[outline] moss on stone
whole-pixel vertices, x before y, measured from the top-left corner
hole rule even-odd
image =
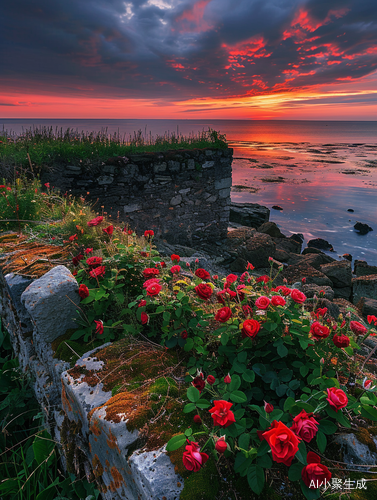
[[[361,427],[356,434],[356,436],[360,443],[367,445],[370,451],[375,453],[377,450],[376,444],[368,429],[364,428]]]

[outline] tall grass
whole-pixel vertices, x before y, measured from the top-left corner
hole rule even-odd
[[[9,174],[10,170],[13,166],[22,167],[32,166],[40,168],[49,167],[56,163],[77,163],[81,161],[100,162],[114,156],[123,156],[132,153],[154,151],[162,151],[172,149],[189,149],[210,147],[217,148],[227,148],[225,136],[212,129],[204,130],[196,134],[192,133],[187,136],[177,133],[166,132],[164,135],[148,136],[140,130],[128,136],[117,133],[111,134],[105,129],[98,133],[90,132],[91,133],[70,129],[54,128],[45,126],[40,128],[36,127],[28,129],[18,136],[5,130],[0,133],[0,167]]]

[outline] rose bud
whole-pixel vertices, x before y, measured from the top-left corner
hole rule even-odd
[[[221,437],[216,441],[215,448],[218,453],[224,453],[227,449],[227,444],[225,441],[225,435]]]
[[[229,372],[228,374],[224,379],[224,383],[226,384],[230,384],[231,382],[231,378]]]
[[[267,413],[271,413],[274,409],[273,405],[264,401],[264,409],[266,412]]]
[[[216,381],[215,377],[211,375],[208,375],[207,380],[208,384],[213,385]]]
[[[202,422],[201,417],[199,415],[195,415],[193,418],[194,423],[199,424],[203,423]]]

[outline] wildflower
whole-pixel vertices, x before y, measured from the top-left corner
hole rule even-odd
[[[368,323],[371,324],[373,321],[374,326],[377,326],[377,317],[374,315],[368,315],[367,318]]]
[[[72,262],[74,266],[77,266],[79,263],[84,257],[82,254],[78,254],[78,255],[72,258]]]
[[[95,324],[96,324],[96,328],[95,333],[99,334],[99,335],[103,334],[104,330],[103,321],[101,320],[94,320]]]
[[[246,268],[247,270],[251,269],[249,270],[253,270],[256,268],[249,262],[248,261]]]
[[[181,267],[179,265],[175,265],[170,268],[170,272],[174,275],[175,274],[179,274],[180,270],[181,272]]]
[[[171,256],[171,260],[174,262],[178,263],[180,260],[180,256],[176,254],[172,254]]]
[[[89,274],[91,278],[92,277],[95,278],[104,276],[106,270],[105,266],[99,266],[99,267],[92,269]]]
[[[113,234],[113,225],[111,225],[106,228],[102,229],[102,231],[106,233],[110,236]]]
[[[145,238],[149,237],[153,237],[154,235],[154,231],[152,230],[147,230],[144,232],[144,236]]]
[[[78,291],[80,298],[84,299],[88,297],[89,295],[89,291],[88,287],[84,284],[81,284]]]
[[[94,256],[92,257],[91,257],[86,260],[86,264],[90,267],[94,267],[102,264],[102,257]]]
[[[44,184],[45,187],[50,188],[50,186],[49,182],[48,182]]]
[[[73,241],[78,239],[77,234],[75,234],[71,236],[70,235],[69,240],[70,242],[74,242]]]
[[[256,279],[256,283],[262,282],[266,284],[267,283],[270,281],[270,277],[266,275],[262,275],[264,276],[260,276]]]
[[[90,227],[96,226],[100,224],[103,220],[103,217],[101,216],[99,216],[87,222],[87,225]]]
[[[86,248],[85,250],[85,254],[88,255],[88,254],[93,252],[93,248]]]

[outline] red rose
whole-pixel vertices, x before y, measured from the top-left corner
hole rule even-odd
[[[267,309],[270,303],[270,299],[269,298],[265,296],[260,296],[255,302],[255,306],[259,309],[263,310]]]
[[[176,254],[172,254],[171,257],[171,259],[174,263],[174,260],[177,264],[180,260],[180,256]]]
[[[143,276],[146,278],[153,278],[159,275],[160,273],[160,271],[158,269],[154,268],[147,268],[143,270]]]
[[[78,239],[77,234],[75,234],[71,236],[70,235],[69,240],[70,242],[74,242],[73,241]]]
[[[195,290],[197,294],[200,298],[204,300],[208,300],[211,296],[213,292],[212,288],[210,285],[203,283],[201,283],[195,287]]]
[[[266,413],[270,413],[274,410],[274,406],[272,404],[268,403],[265,400],[264,402],[264,411],[265,409]]]
[[[158,284],[160,283],[160,279],[158,278],[153,278],[146,280],[143,284],[143,288],[146,288],[152,284]]]
[[[210,273],[204,269],[200,268],[198,268],[195,272],[195,276],[196,276],[202,279],[203,280],[209,280],[210,278]]]
[[[248,269],[253,270],[256,268],[252,265],[252,264],[248,262],[246,267],[247,271]]]
[[[151,237],[155,236],[154,235],[154,231],[152,230],[146,230],[144,233],[144,237],[146,238],[150,236]]]
[[[329,328],[323,325],[321,325],[318,321],[314,321],[316,322],[313,322],[310,329],[310,333],[311,333],[313,338],[317,340],[323,339],[328,337],[330,333],[330,332]]]
[[[110,236],[113,234],[113,225],[111,225],[106,228],[102,229],[102,231],[106,233]]]
[[[242,308],[243,312],[245,316],[245,317],[252,316],[253,312],[251,307],[248,305],[243,305]]]
[[[324,308],[319,308],[316,310],[316,314],[317,318],[320,316],[325,316],[326,312],[327,314],[328,309],[326,307]]]
[[[225,441],[225,436],[222,436],[216,441],[215,448],[218,453],[224,453],[227,449],[227,444]]]
[[[256,279],[256,283],[262,282],[266,284],[267,283],[270,281],[270,277],[266,275],[262,275],[264,276],[260,276]]]
[[[277,306],[284,306],[286,304],[286,300],[282,297],[280,295],[276,295],[271,298],[271,301],[272,305]]]
[[[88,254],[93,252],[93,248],[86,248],[85,250],[85,254],[88,255]]]
[[[89,291],[88,287],[84,284],[80,284],[78,292],[80,297],[83,299],[87,298],[89,295]]]
[[[98,216],[87,223],[88,226],[91,227],[99,225],[103,220],[103,218],[102,216]]]
[[[373,321],[375,327],[376,325],[377,327],[377,317],[374,315],[368,315],[367,318],[368,323],[371,324]]]
[[[186,330],[185,330],[184,329],[181,333],[181,338],[185,340],[186,338],[187,340],[188,334]]]
[[[291,291],[291,289],[290,288],[283,285],[282,285],[275,287],[274,291],[279,292],[281,292],[283,296],[287,296],[290,295]]]
[[[228,307],[224,307],[220,309],[219,309],[216,314],[215,316],[215,320],[220,322],[224,323],[229,320],[232,315],[232,312],[230,308]]]
[[[104,275],[106,271],[106,267],[104,266],[99,266],[99,267],[92,269],[89,274],[91,276],[89,277],[95,278],[100,277]]]
[[[242,336],[243,338],[248,337],[253,338],[256,336],[260,329],[260,323],[257,321],[253,319],[248,319],[250,320],[246,320],[243,322],[242,331]]]
[[[141,300],[138,305],[138,307],[143,307],[147,305],[146,300]]]
[[[356,335],[365,335],[368,331],[368,329],[359,322],[355,321],[351,321],[350,324],[350,328],[352,332]]]
[[[301,439],[298,437],[284,424],[275,420],[271,429],[262,434],[263,439],[267,441],[271,448],[272,454],[272,458],[278,463],[283,463],[288,466],[290,466],[295,455],[298,450],[298,445]]]
[[[307,414],[305,410],[302,410],[293,420],[293,424],[290,429],[298,436],[308,443],[314,438],[318,431],[318,427],[319,423],[315,420],[311,413]]]
[[[94,267],[98,266],[102,264],[102,257],[101,257],[93,256],[95,257],[91,257],[86,260],[86,264],[90,267]]]
[[[348,336],[344,335],[334,335],[333,340],[334,344],[339,348],[341,348],[348,347],[350,343],[350,340]]]
[[[200,393],[201,393],[205,386],[205,382],[203,378],[200,376],[198,376],[194,378],[192,382],[192,385],[198,389]]]
[[[170,268],[170,272],[173,274],[179,274],[180,270],[181,272],[181,267],[179,265],[175,265]]]
[[[324,484],[332,478],[332,474],[325,465],[320,463],[320,457],[313,452],[309,451],[307,455],[307,461],[308,465],[303,468],[301,474],[302,479],[306,486],[312,489],[316,489]]]
[[[216,381],[215,377],[211,375],[208,375],[207,380],[208,384],[213,385]]]
[[[146,288],[147,294],[148,296],[153,297],[157,295],[158,295],[162,288],[160,284],[156,283],[150,285]]]
[[[95,333],[99,334],[103,334],[104,330],[104,328],[102,320],[94,320],[95,324],[96,324],[96,328]]]
[[[193,418],[194,423],[199,424],[203,423],[202,422],[201,417],[199,415],[195,415]]]
[[[222,400],[215,400],[214,403],[215,407],[209,410],[212,415],[214,425],[218,425],[225,428],[229,426],[236,421],[233,412],[229,410],[233,405],[232,403]]]
[[[306,298],[305,294],[301,292],[301,291],[297,289],[293,289],[292,291],[291,289],[291,294],[290,294],[293,300],[297,303],[301,303],[305,302]]]
[[[80,263],[79,262],[85,257],[81,254],[78,255],[72,258],[72,262],[74,266],[76,266]]]
[[[239,297],[239,299],[242,303],[243,299],[244,301],[245,295],[242,291],[245,287],[245,285],[244,284],[240,284],[239,286],[238,284],[236,291],[237,289],[237,293]]]
[[[230,384],[231,382],[231,378],[228,372],[228,375],[224,377],[224,383],[226,384]]]
[[[149,321],[149,317],[147,313],[143,312],[141,314],[141,323],[144,325],[148,323]]]
[[[345,394],[343,390],[335,388],[336,387],[332,387],[327,389],[328,398],[327,396],[326,400],[329,402],[330,406],[334,408],[336,412],[340,409],[346,407],[348,403],[348,398],[346,394]]]
[[[206,453],[201,452],[197,442],[189,442],[188,440],[189,444],[185,448],[186,451],[183,454],[182,460],[184,465],[187,470],[196,472],[200,470],[201,467],[205,464],[209,457]]]
[[[230,285],[236,281],[237,281],[238,277],[238,276],[234,274],[230,274],[226,277],[226,281],[224,287],[225,288],[226,288]]]

